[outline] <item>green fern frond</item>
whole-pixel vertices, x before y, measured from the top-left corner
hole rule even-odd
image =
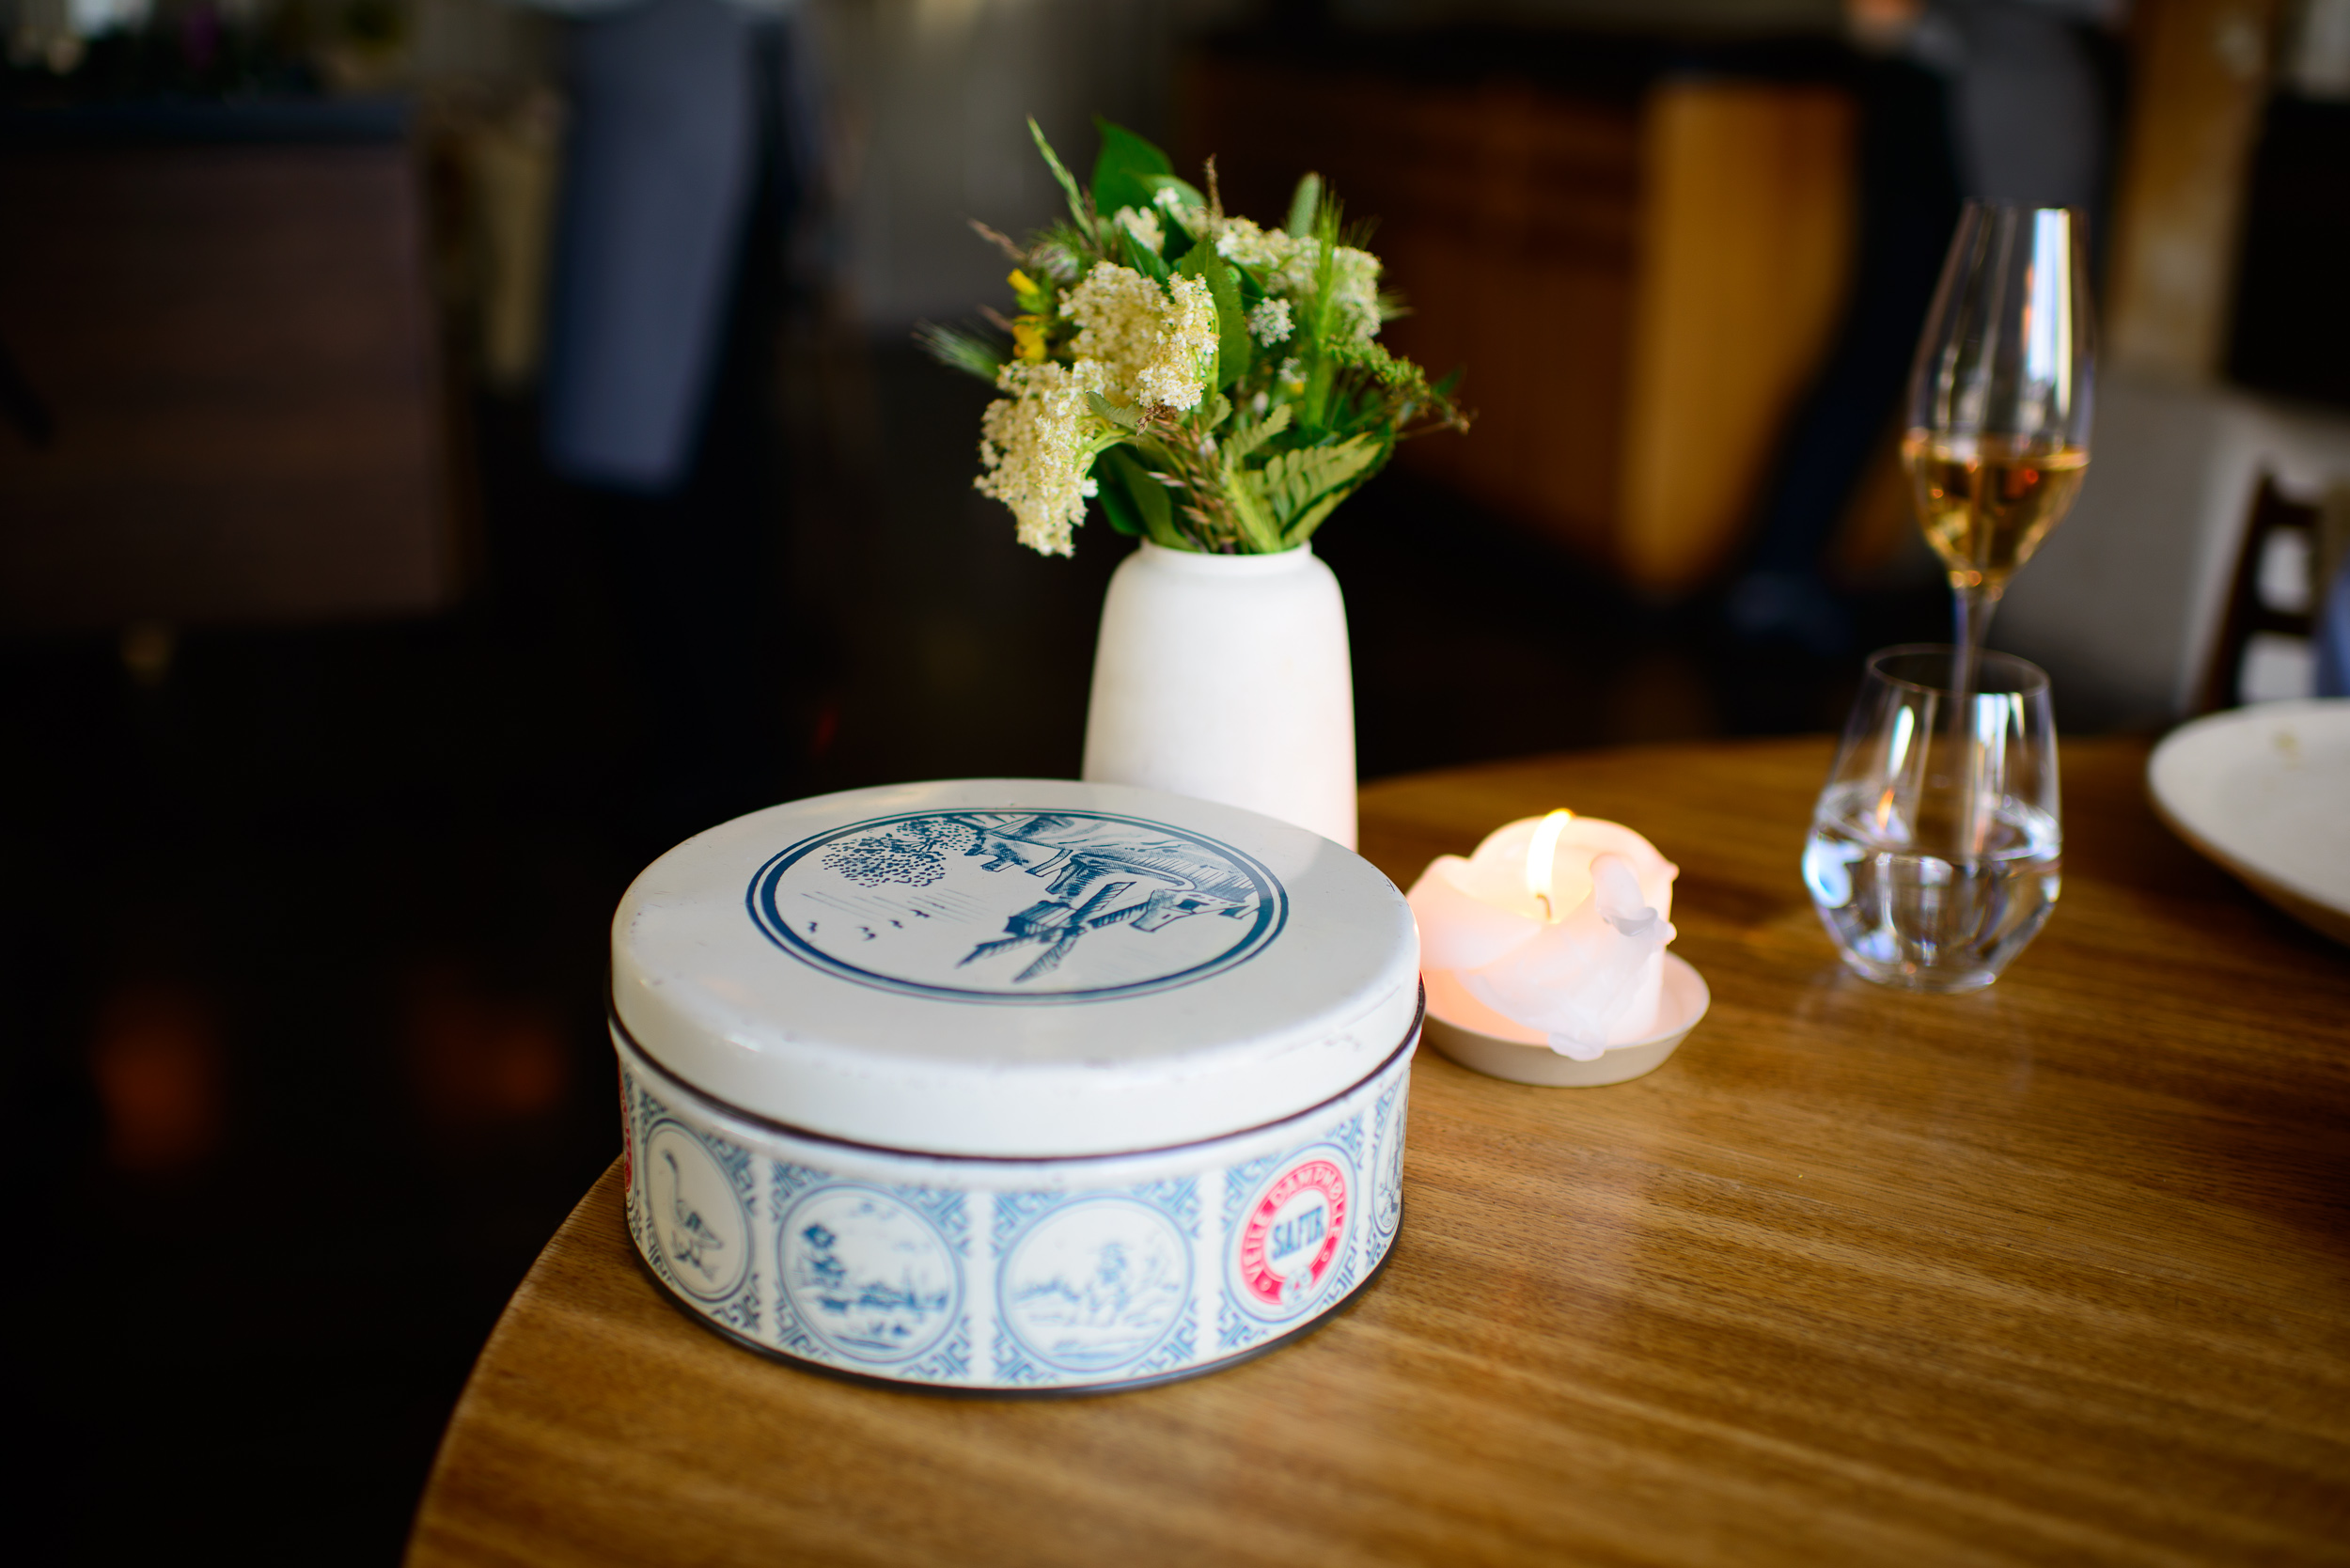
[[[1261,474],[1246,471],[1234,471],[1223,490],[1233,515],[1246,536],[1249,548],[1256,553],[1277,553],[1283,549],[1282,528],[1272,510]]]
[[[1285,544],[1292,548],[1307,543],[1321,525],[1341,502],[1354,493],[1355,485],[1330,493],[1317,502],[1290,525],[1284,536]]]
[[[1348,482],[1378,462],[1384,454],[1384,446],[1368,435],[1356,435],[1334,446],[1306,448],[1279,453],[1261,469],[1261,480],[1268,505],[1285,533],[1324,494]]]
[[[1286,403],[1275,408],[1267,417],[1244,431],[1236,432],[1221,444],[1220,456],[1223,466],[1228,473],[1238,470],[1243,462],[1274,437],[1288,430],[1292,420],[1292,410]]]

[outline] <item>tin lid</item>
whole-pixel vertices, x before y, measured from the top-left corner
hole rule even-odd
[[[1366,860],[1316,834],[1235,808],[1119,785],[1035,780],[960,780],[867,789],[776,806],[708,830],[656,859],[627,890],[613,923],[613,1004],[617,1023],[658,1064],[716,1100],[806,1131],[861,1143],[932,1153],[1043,1157],[1151,1150],[1220,1136],[1294,1115],[1356,1084],[1402,1044],[1418,1011],[1418,936],[1402,895]]]

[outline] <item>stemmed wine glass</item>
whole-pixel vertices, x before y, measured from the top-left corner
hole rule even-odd
[[[2009,579],[2069,510],[2086,475],[2092,398],[2093,341],[2083,219],[2071,209],[1967,203],[1952,241],[1914,366],[1903,450],[1923,534],[1946,564],[1955,599],[1953,689],[1968,693],[1985,629]]]
[[[1955,599],[1955,647],[1899,647],[1873,655],[1839,757],[1818,805],[1803,867],[1815,903],[1846,962],[1872,980],[1931,991],[1987,985],[2038,930],[2060,888],[2061,837],[2054,727],[2046,678],[2023,661],[1982,653],[1982,635],[2008,581],[2069,510],[2086,475],[2093,372],[2092,330],[2081,222],[2072,210],[1968,203],[1953,239],[1913,369],[1904,449],[1922,531],[1946,566]]]

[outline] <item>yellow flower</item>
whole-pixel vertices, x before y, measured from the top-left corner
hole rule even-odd
[[[1047,348],[1043,319],[1038,316],[1024,316],[1015,319],[1012,325],[1016,359],[1026,363],[1041,364],[1047,358]]]
[[[1040,285],[1023,269],[1015,269],[1008,274],[1007,280],[1014,291],[1018,305],[1023,311],[1042,315],[1049,313],[1052,306],[1053,294],[1049,287]]]

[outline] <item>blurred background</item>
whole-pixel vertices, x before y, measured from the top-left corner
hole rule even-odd
[[[2156,729],[2201,708],[2311,689],[2305,619],[2350,519],[2350,0],[602,0],[536,8],[492,0],[0,0],[0,951],[10,1184],[28,1205],[2,1292],[15,1560],[115,1562],[204,1543],[249,1560],[392,1562],[470,1359],[540,1245],[617,1150],[602,1015],[606,919],[634,871],[686,833],[772,800],[914,776],[1074,774],[1101,593],[1125,545],[1097,521],[1068,561],[1032,557],[971,483],[984,389],[920,358],[910,332],[1003,300],[1002,261],[966,220],[1020,233],[1057,209],[1024,116],[1083,166],[1097,112],[1217,168],[1231,208],[1275,221],[1303,169],[1328,177],[1414,307],[1389,339],[1437,372],[1463,366],[1476,429],[1418,443],[1316,540],[1348,592],[1365,777],[1553,748],[1833,728],[1868,648],[1947,635],[1947,591],[1917,535],[1896,458],[1895,407],[1958,203],[1967,194],[2082,207],[2095,235],[2105,353],[2092,475],[2079,505],[2013,589],[1990,639],[2051,669],[2067,729]]]

